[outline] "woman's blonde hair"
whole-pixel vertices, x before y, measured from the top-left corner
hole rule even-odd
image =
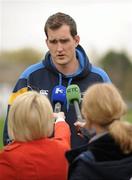
[[[129,123],[121,120],[122,116],[126,114],[127,108],[127,107],[119,92],[119,91],[113,84],[109,83],[97,83],[88,88],[85,93],[84,96],[82,104],[82,112],[86,120],[88,126],[93,123],[96,124],[100,125],[101,127],[106,128],[109,132],[114,138],[117,143],[120,144],[121,149],[126,153],[131,152],[132,150],[132,125]]]
[[[54,121],[53,116],[53,110],[51,105],[47,97],[38,93],[34,91],[30,91],[22,94],[17,97],[14,101],[11,107],[9,112],[8,123],[8,130],[10,138],[16,141],[24,141],[22,142],[30,141],[42,138],[51,136],[53,132]]]

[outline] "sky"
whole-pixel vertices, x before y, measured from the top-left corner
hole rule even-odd
[[[12,50],[21,48],[26,47],[32,47],[44,52],[48,50],[45,41],[45,35],[43,29],[45,22],[49,16],[55,13],[60,11],[68,14],[72,16],[75,20],[77,24],[78,29],[78,33],[81,39],[80,43],[89,54],[100,54],[105,52],[110,49],[113,49],[117,51],[125,50],[129,54],[132,56],[132,0],[0,0],[0,51],[5,50]]]

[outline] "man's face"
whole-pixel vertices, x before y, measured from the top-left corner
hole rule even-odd
[[[48,37],[46,41],[48,47],[52,57],[53,63],[56,65],[65,65],[70,64],[70,62],[74,61],[76,57],[75,50],[75,49],[78,44],[80,39],[79,36],[72,37],[70,31],[70,29],[68,25],[64,25],[59,28],[60,29],[54,30],[48,29]]]

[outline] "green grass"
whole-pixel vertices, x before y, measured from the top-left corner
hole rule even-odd
[[[3,146],[3,129],[4,121],[2,117],[0,120],[0,150]]]
[[[129,110],[126,117],[127,120],[132,123],[132,110]]]

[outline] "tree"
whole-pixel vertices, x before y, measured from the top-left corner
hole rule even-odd
[[[30,48],[23,48],[25,49],[21,49],[12,51],[8,51],[0,52],[0,81],[1,83],[5,83],[14,84],[21,73],[25,68],[34,63],[37,63],[41,58],[42,60],[42,54],[38,51],[34,49]]]
[[[0,62],[9,63],[23,64],[27,65],[32,64],[38,61],[38,59],[42,58],[42,54],[38,51],[36,49],[28,48],[22,48],[24,49],[20,49],[12,51],[5,51],[0,53]]]
[[[129,100],[131,99],[132,100],[132,81],[132,65],[126,53],[122,52],[118,53],[113,51],[110,51],[103,56],[100,61],[101,65],[103,68],[109,75],[112,81],[121,91],[124,97]]]

